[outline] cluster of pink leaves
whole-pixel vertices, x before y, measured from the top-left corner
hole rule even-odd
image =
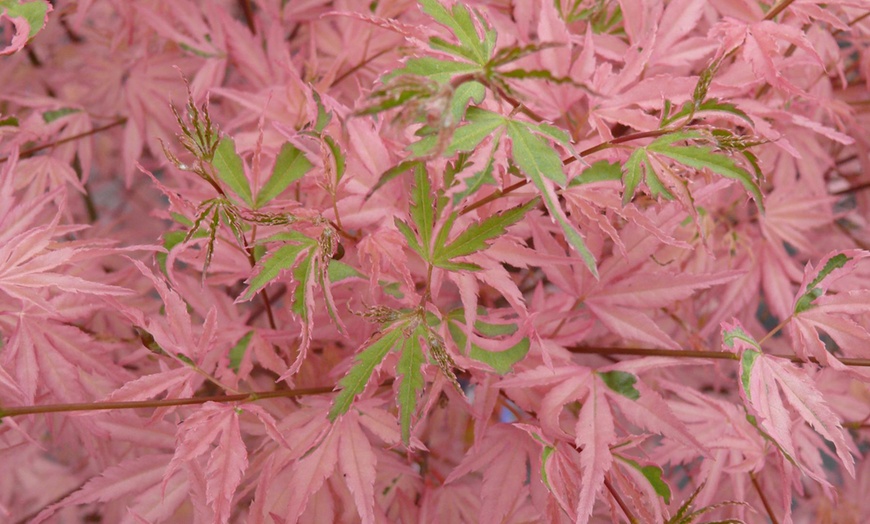
[[[0,425],[0,521],[79,522],[88,515],[106,522],[579,522],[666,522],[695,490],[694,509],[711,508],[704,518],[739,518],[747,522],[860,522],[870,511],[866,494],[870,374],[854,364],[870,357],[870,266],[867,262],[870,170],[869,112],[870,26],[866,2],[798,0],[769,18],[770,3],[749,0],[492,1],[467,4],[498,34],[496,49],[549,43],[517,62],[519,68],[550,71],[551,78],[516,79],[511,86],[525,109],[569,133],[576,152],[608,143],[584,160],[624,163],[644,139],[619,143],[619,137],[658,129],[666,99],[678,107],[691,99],[700,75],[719,59],[708,95],[736,106],[752,121],[724,112],[699,113],[690,125],[729,129],[756,140],[764,213],[736,181],[652,159],[675,199],[651,198],[647,186],[625,205],[621,180],[602,180],[555,188],[569,218],[597,262],[597,279],[565,241],[562,230],[541,206],[466,260],[481,270],[431,271],[409,247],[394,219],[408,220],[412,177],[400,176],[379,187],[382,174],[408,157],[415,127],[395,115],[359,116],[381,76],[410,56],[434,56],[424,38],[455,38],[411,1],[57,0],[42,31],[0,2],[0,242],[0,407],[212,397],[203,404],[6,416]],[[249,187],[261,191],[284,143],[299,149],[313,168],[264,208],[300,221],[247,227],[241,235],[221,223],[205,276],[206,237],[181,238],[216,188],[168,161],[164,150],[180,151],[171,103],[182,108],[187,98],[184,78],[197,105],[209,100],[210,118],[235,142]],[[331,392],[379,327],[368,313],[419,306],[437,318],[462,389],[455,389],[430,354],[409,439],[403,439],[397,406],[396,352],[389,353],[351,409],[330,423]],[[300,280],[284,270],[252,297],[244,292],[261,269],[246,243],[290,230],[315,238],[336,231],[350,278]],[[446,205],[459,209],[518,182],[506,140],[485,139],[456,178],[466,180],[493,157],[495,183]],[[526,185],[460,215],[454,232],[535,198],[538,190]],[[471,344],[496,352],[527,339],[526,357],[500,369],[470,357]],[[724,352],[735,359],[614,356],[609,348]],[[291,387],[317,393],[248,402],[221,402],[215,397]],[[519,107],[490,92],[479,107],[508,116]],[[454,323],[468,341],[463,348],[447,331],[447,314],[460,307],[466,312]],[[324,110],[333,115],[321,132],[341,153],[306,131]],[[507,338],[487,337],[477,323],[516,328]],[[566,180],[582,180],[587,162],[566,162]],[[443,172],[448,158],[427,158],[430,174]]]

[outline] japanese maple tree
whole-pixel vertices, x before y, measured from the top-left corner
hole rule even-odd
[[[863,522],[870,511],[870,371],[870,7],[865,0],[543,0],[493,1],[409,0],[0,0],[0,514],[3,522],[210,523],[436,522],[527,523]]]

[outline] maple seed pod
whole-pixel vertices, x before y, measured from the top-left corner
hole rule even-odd
[[[391,308],[383,306],[371,306],[361,315],[365,318],[381,323],[390,322],[396,320],[399,316],[399,312]]]

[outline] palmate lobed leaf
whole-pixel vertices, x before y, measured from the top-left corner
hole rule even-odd
[[[577,251],[592,274],[597,278],[597,268],[595,260],[582,237],[567,217],[551,184],[553,182],[564,186],[567,182],[562,162],[555,150],[544,140],[532,133],[527,125],[519,121],[509,120],[507,124],[507,131],[512,143],[512,156],[517,165],[541,193],[546,207],[554,220],[561,228],[570,245]]]
[[[265,205],[279,195],[294,182],[302,178],[313,166],[300,150],[288,142],[283,145],[276,158],[272,173],[266,183],[258,192],[254,208],[259,208]]]
[[[425,335],[424,328],[419,327],[405,337],[396,371],[399,381],[397,401],[400,414],[399,418],[401,429],[402,439],[406,446],[410,444],[412,418],[416,410],[419,393],[423,390],[424,380],[421,367],[425,363],[425,359],[420,340]]]
[[[482,66],[490,59],[495,43],[496,34],[480,19],[485,35],[483,39],[479,36],[470,12],[464,4],[457,2],[449,12],[438,0],[421,0],[423,11],[439,23],[450,29],[457,38],[461,45],[460,57],[471,59]],[[451,50],[451,47],[446,47],[442,45],[442,49]],[[436,42],[436,46],[442,42]]]
[[[540,199],[536,198],[526,204],[496,214],[482,221],[470,226],[451,242],[445,246],[436,244],[433,255],[433,262],[436,266],[440,266],[458,257],[469,255],[488,248],[488,242],[504,234],[507,228],[521,220],[529,210],[538,205]]]
[[[334,400],[328,414],[329,420],[333,422],[350,408],[354,400],[364,389],[375,369],[390,351],[394,349],[403,337],[402,325],[395,325],[388,330],[373,337],[365,348],[358,353],[354,359],[355,363],[348,373],[339,383],[342,388]]]
[[[245,173],[243,161],[236,151],[235,144],[232,138],[224,137],[220,142],[216,148],[212,162],[217,172],[218,178],[229,186],[229,188],[249,206],[253,205],[251,188]]]
[[[756,416],[759,428],[768,438],[772,439],[788,458],[800,465],[793,438],[791,418],[783,402],[783,397],[807,424],[833,444],[840,461],[850,475],[855,476],[854,460],[850,453],[855,448],[847,436],[836,414],[830,409],[821,393],[804,370],[785,359],[764,354],[755,339],[745,331],[739,322],[723,323],[723,339],[726,346],[741,354],[740,381],[740,391],[751,413]]]

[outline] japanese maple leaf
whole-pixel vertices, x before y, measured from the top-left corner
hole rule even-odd
[[[792,317],[787,329],[795,343],[795,353],[805,360],[810,354],[822,363],[841,369],[845,368],[823,343],[818,332],[827,333],[845,355],[863,356],[870,354],[866,342],[870,335],[866,328],[854,320],[854,316],[862,316],[870,312],[870,292],[864,290],[844,291],[833,293],[833,289],[844,288],[836,282],[850,275],[859,261],[870,256],[870,252],[859,250],[847,250],[829,253],[817,266],[807,265],[800,288],[792,303]]]
[[[799,28],[767,20],[749,23],[730,18],[726,19],[713,28],[712,33],[722,39],[722,45],[718,56],[722,56],[734,49],[739,49],[744,59],[748,61],[757,77],[766,81],[772,86],[796,95],[808,96],[806,91],[794,84],[782,74],[784,63],[774,60],[783,54],[779,48],[779,42],[784,41],[806,52],[806,54],[824,69],[824,62],[805,35]]]
[[[576,522],[586,523],[592,513],[596,497],[603,486],[605,474],[611,469],[613,458],[610,447],[617,443],[616,423],[611,405],[616,405],[628,421],[636,426],[674,439],[688,447],[699,450],[704,448],[674,415],[661,396],[638,381],[635,372],[676,364],[665,359],[645,359],[645,362],[625,362],[597,370],[575,365],[560,366],[554,369],[543,366],[519,373],[501,382],[498,386],[509,391],[513,388],[550,387],[536,408],[545,437],[572,441],[575,447],[582,450],[579,461],[582,479],[576,501],[570,509],[562,508],[576,515]],[[565,430],[560,420],[564,406],[573,402],[582,403],[571,433]]]
[[[24,229],[26,222],[11,223],[9,229],[0,233],[0,291],[24,304],[36,306],[49,313],[54,313],[55,309],[46,290],[55,290],[70,293],[82,293],[107,296],[130,295],[130,291],[120,287],[99,283],[74,275],[74,262],[92,252],[100,254],[95,247],[79,243],[57,243],[52,239],[84,228],[84,226],[59,226],[60,213],[48,224]],[[29,214],[24,220],[34,220],[36,216]],[[0,220],[0,226],[5,225],[5,221]]]
[[[36,516],[31,524],[38,524],[52,517],[57,511],[70,506],[108,502],[129,497],[127,505],[130,511],[136,513],[152,522],[161,522],[169,519],[184,502],[190,486],[184,475],[179,472],[173,475],[161,491],[161,480],[172,455],[166,453],[150,453],[137,457],[132,457],[106,469],[100,474],[92,478],[81,488],[59,502],[48,507]],[[124,522],[132,522],[128,517]]]
[[[855,476],[854,461],[849,452],[859,453],[854,444],[843,429],[835,413],[831,410],[807,373],[796,365],[785,359],[764,354],[756,341],[736,321],[723,324],[724,345],[731,350],[741,354],[740,393],[748,409],[757,419],[758,426],[781,450],[791,460],[800,466],[800,458],[796,451],[792,425],[792,417],[783,400],[787,401],[803,420],[819,434],[832,443],[841,462],[850,475]],[[819,482],[826,483],[824,477],[820,478],[809,468],[802,468]]]
[[[270,434],[284,442],[276,428],[274,419],[262,408],[252,405],[240,406],[208,402],[183,421],[178,430],[176,450],[165,471],[163,485],[164,489],[175,472],[184,465],[189,465],[202,455],[209,452],[209,457],[206,472],[207,477],[205,495],[206,501],[213,511],[215,524],[229,522],[234,494],[248,465],[248,456],[239,425],[239,416],[242,411],[251,412],[263,422]],[[217,439],[217,446],[212,445]]]
[[[463,460],[450,474],[445,481],[445,486],[475,471],[482,472],[480,515],[476,518],[478,523],[499,523],[504,521],[515,504],[529,496],[526,471],[529,463],[534,471],[540,455],[539,446],[520,430],[506,425],[496,425],[486,430],[486,436],[470,449]],[[531,483],[540,484],[540,479],[533,476]]]

